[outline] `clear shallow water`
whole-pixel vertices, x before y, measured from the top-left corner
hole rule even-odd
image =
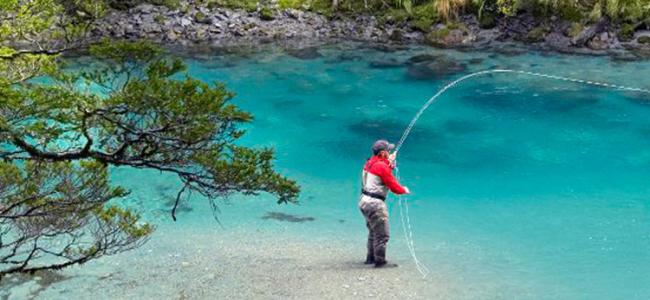
[[[647,299],[650,295],[650,225],[650,100],[649,96],[509,74],[500,74],[467,80],[441,97],[422,117],[401,150],[399,161],[402,180],[414,193],[408,197],[417,253],[436,276],[463,290],[446,294],[447,298]],[[274,49],[244,56],[204,56],[187,59],[190,74],[205,81],[221,81],[238,94],[234,102],[257,117],[242,142],[251,145],[276,147],[278,169],[299,181],[303,189],[300,205],[278,206],[266,195],[253,200],[235,197],[222,207],[222,230],[211,218],[204,200],[193,198],[191,211],[179,214],[179,223],[170,223],[167,209],[178,185],[175,179],[152,172],[116,169],[114,181],[134,190],[128,201],[160,226],[151,243],[162,241],[164,231],[224,234],[233,230],[252,231],[266,229],[317,245],[334,241],[358,246],[359,260],[364,256],[365,228],[357,206],[360,171],[373,140],[383,138],[396,141],[420,106],[443,85],[464,74],[489,68],[511,68],[647,88],[650,84],[650,62],[614,62],[605,57],[593,57],[535,54],[508,56],[491,53],[447,51],[419,48],[389,53],[344,46],[323,48],[323,58],[301,61]],[[468,66],[464,72],[429,80],[417,80],[409,76],[406,67],[376,69],[369,66],[370,61],[394,58],[401,61],[422,53],[444,54]],[[389,201],[393,237],[388,255],[409,272],[416,274],[402,235],[394,196]],[[316,218],[314,222],[286,223],[261,219],[269,210]],[[152,255],[135,251],[123,255]],[[197,243],[179,237],[179,243]]]

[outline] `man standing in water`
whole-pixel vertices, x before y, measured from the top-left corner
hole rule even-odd
[[[367,249],[368,247],[367,258],[364,264],[373,264],[377,267],[396,267],[396,264],[387,264],[386,257],[386,248],[389,237],[389,224],[387,207],[385,201],[389,190],[396,194],[406,194],[410,193],[409,189],[400,185],[392,173],[395,163],[396,153],[389,153],[396,147],[385,140],[377,140],[372,147],[373,156],[367,160],[362,173],[362,194],[359,203],[359,207],[365,218],[367,227],[369,231]]]

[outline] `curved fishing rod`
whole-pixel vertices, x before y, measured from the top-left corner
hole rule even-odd
[[[408,137],[411,131],[421,116],[433,103],[441,95],[451,88],[461,82],[474,77],[482,75],[498,73],[512,73],[538,77],[556,80],[576,83],[626,91],[639,92],[650,94],[650,90],[646,89],[593,81],[534,72],[508,69],[494,69],[481,71],[465,75],[453,81],[442,88],[425,103],[416,114],[403,133],[395,148],[397,154],[401,147]],[[398,203],[400,211],[400,217],[408,248],[411,255],[418,270],[425,279],[429,273],[429,269],[417,258],[410,221],[408,210],[408,206],[402,195],[398,195]],[[399,180],[399,168],[396,171]],[[402,206],[405,207],[404,211]]]

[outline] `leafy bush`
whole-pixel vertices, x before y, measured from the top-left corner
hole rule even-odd
[[[414,20],[410,23],[412,27],[422,32],[427,33],[432,30],[431,29],[432,25],[433,27],[433,20],[427,19],[416,19],[418,20]]]
[[[627,23],[625,23],[621,25],[621,27],[618,32],[618,38],[622,41],[629,41],[633,39],[634,35],[634,25]]]
[[[268,7],[262,7],[260,10],[260,19],[263,20],[269,21],[274,19],[274,14],[272,10]]]
[[[298,9],[302,8],[305,3],[305,1],[303,0],[279,0],[278,3],[279,7],[282,9]]]

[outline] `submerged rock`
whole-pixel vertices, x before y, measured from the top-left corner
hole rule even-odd
[[[262,219],[267,220],[271,219],[281,221],[283,221],[299,223],[310,221],[314,221],[316,219],[312,217],[302,217],[283,213],[277,212],[267,212],[267,214],[266,215],[262,217]]]
[[[307,48],[294,49],[290,49],[286,51],[288,55],[304,60],[309,60],[318,58],[323,56],[321,55],[316,47],[305,47]]]
[[[394,68],[398,68],[403,66],[403,63],[394,58],[389,58],[391,59],[381,60],[376,60],[369,63],[369,67],[371,68],[380,69]]]
[[[439,55],[423,54],[419,54],[421,55],[416,55],[409,58],[408,63],[415,64],[415,63],[428,62],[433,61],[444,56],[445,55]]]
[[[407,76],[417,80],[424,80],[439,79],[445,76],[465,71],[467,65],[459,63],[449,57],[443,56],[433,61],[427,61],[410,65],[407,70]]]

